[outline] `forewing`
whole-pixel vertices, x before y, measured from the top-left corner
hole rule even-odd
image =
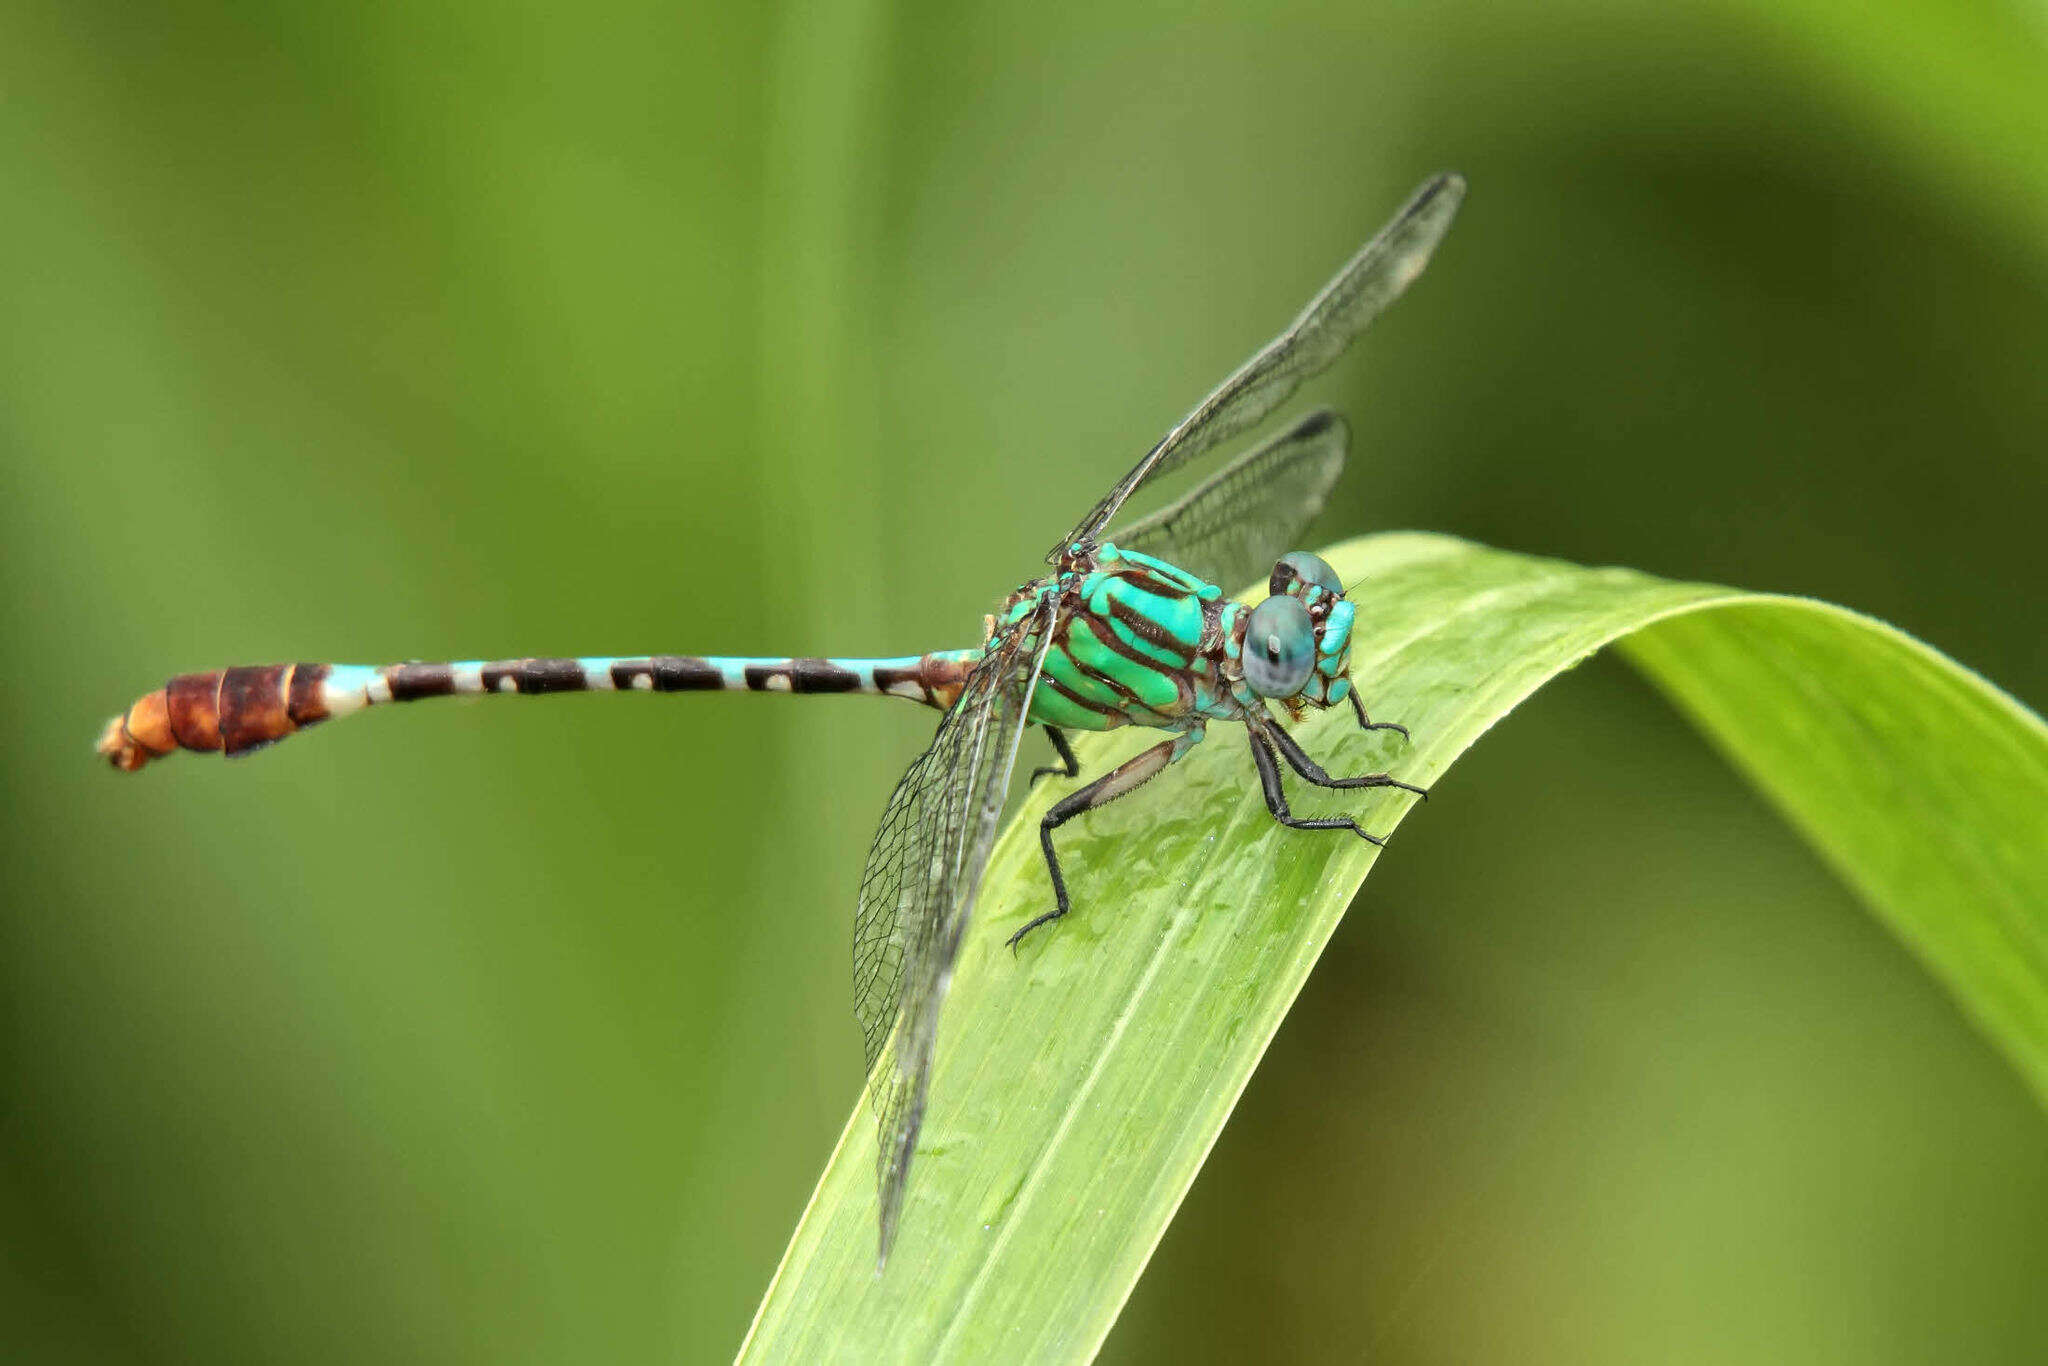
[[[1298,538],[1323,507],[1327,495],[1342,473],[1348,444],[1348,427],[1330,410],[1317,410],[1283,433],[1232,462],[1206,482],[1163,510],[1112,532],[1109,538],[1121,549],[1139,551],[1197,573],[1232,591],[1266,577],[1282,553],[1299,548]]]
[[[891,796],[863,875],[855,938],[856,1008],[866,1041],[871,1101],[877,1117],[881,1256],[885,1259],[893,1239],[922,1118],[940,1012],[962,936],[967,928],[1004,801],[1034,683],[1052,633],[1050,601],[991,651],[967,678],[958,702],[944,715],[929,749],[911,764]]]
[[[1251,358],[1180,421],[1047,557],[1055,563],[1068,544],[1093,542],[1130,495],[1145,484],[1256,425],[1294,392],[1301,382],[1326,368],[1420,274],[1453,218],[1466,188],[1461,176],[1445,172],[1425,183],[1399,212],[1333,278],[1284,332]]]

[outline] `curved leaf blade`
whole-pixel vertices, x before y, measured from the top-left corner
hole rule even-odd
[[[1625,639],[1620,647],[1774,803],[1891,930],[1921,958],[2048,1105],[2048,727],[2013,699],[1922,643],[1869,618],[1821,603],[1783,598],[1753,603],[1741,611],[1676,616]]]

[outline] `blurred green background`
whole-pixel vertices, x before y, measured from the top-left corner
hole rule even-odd
[[[2040,523],[2048,501],[2048,24],[2031,4],[1607,3],[671,6],[11,3],[0,8],[0,697],[6,732],[0,976],[0,1346],[12,1360],[556,1362],[720,1359],[734,1348],[861,1083],[846,947],[860,855],[895,774],[930,732],[924,713],[859,699],[579,699],[398,709],[234,765],[191,756],[124,780],[90,756],[99,721],[169,673],[236,662],[670,650],[896,653],[972,642],[984,610],[1181,409],[1277,328],[1426,172],[1463,169],[1473,194],[1433,272],[1314,393],[1353,417],[1354,466],[1319,536],[1425,526],[1517,549],[1837,599],[1901,624],[2040,707],[2048,697]],[[2048,1330],[2048,1124],[2001,1062],[1793,836],[1625,669],[1599,660],[1538,698],[1461,763],[1375,871],[1108,1344],[1110,1360],[2035,1362]]]

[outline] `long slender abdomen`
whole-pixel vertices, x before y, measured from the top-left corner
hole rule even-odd
[[[116,768],[131,772],[177,749],[246,754],[318,722],[376,705],[445,696],[500,694],[532,695],[580,691],[866,693],[904,697],[943,710],[953,704],[980,651],[963,650],[887,659],[768,658],[678,656],[563,658],[400,664],[378,667],[309,663],[245,666],[177,676],[106,724],[96,747]]]

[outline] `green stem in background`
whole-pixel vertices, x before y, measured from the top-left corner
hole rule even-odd
[[[1002,944],[1049,896],[1034,837],[1038,815],[1065,787],[1044,783],[999,840],[949,1000],[925,1133],[897,1247],[883,1276],[874,1274],[873,1122],[863,1108],[850,1119],[740,1352],[744,1360],[1086,1360],[1099,1347],[1337,922],[1379,855],[1369,843],[1286,831],[1270,821],[1239,746],[1211,743],[1179,766],[1161,789],[1078,822],[1062,852],[1079,894],[1076,913],[1011,955]],[[1449,763],[1535,689],[1604,645],[1617,642],[1802,831],[1880,918],[1916,952],[2048,1104],[2048,726],[1984,680],[1885,625],[1824,604],[1517,556],[1434,535],[1398,534],[1352,540],[1326,553],[1359,604],[1354,669],[1377,716],[1409,725],[1415,746],[1358,731],[1348,711],[1317,716],[1296,733],[1336,773],[1390,767],[1399,777],[1440,785]],[[1389,831],[1415,799],[1386,793],[1349,806],[1376,834]],[[1077,744],[1084,766],[1096,773],[1149,741],[1117,734]]]

